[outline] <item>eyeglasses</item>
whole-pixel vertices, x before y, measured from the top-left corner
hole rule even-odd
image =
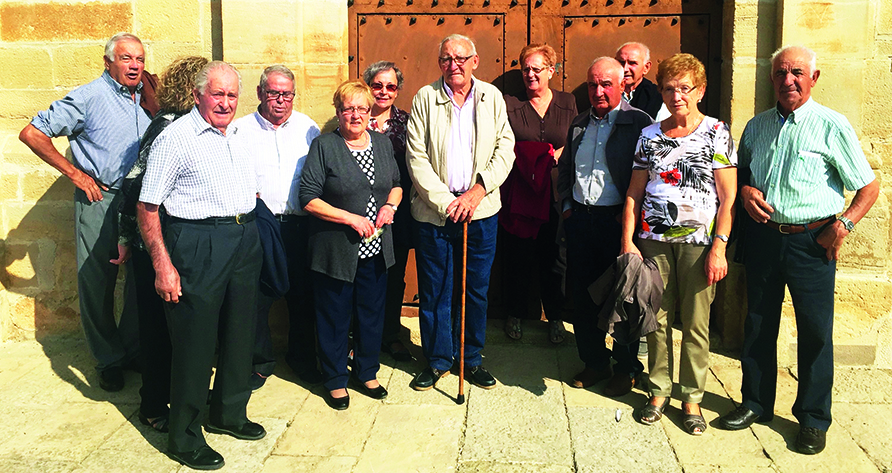
[[[355,112],[361,115],[367,115],[370,111],[370,107],[350,107],[346,108],[340,109],[340,113],[345,116],[352,116]]]
[[[289,102],[293,100],[295,96],[294,92],[287,91],[287,92],[271,90],[265,90],[265,94],[268,100],[277,100],[280,98],[287,102]]]
[[[528,66],[521,69],[522,73],[526,75],[527,74],[531,71],[535,74],[537,74],[537,75],[548,68],[548,67],[537,68],[537,67]]]
[[[463,56],[465,57],[460,56],[452,57],[448,56],[440,57],[438,59],[439,64],[445,66],[452,62],[459,66],[465,65],[463,64],[475,55],[471,55],[469,56]]]
[[[385,88],[389,92],[396,92],[398,89],[398,85],[390,83],[385,85],[379,82],[375,82],[371,84],[371,88],[375,91],[379,91]]]
[[[687,96],[693,92],[698,86],[690,87],[686,86],[682,86],[679,88],[675,88],[667,87],[662,89],[662,94],[668,96],[675,96],[676,92],[683,96]]]

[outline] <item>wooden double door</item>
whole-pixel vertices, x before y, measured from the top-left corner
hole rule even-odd
[[[576,94],[581,110],[588,106],[585,88],[586,73],[594,58],[613,55],[619,46],[628,41],[642,42],[650,48],[653,65],[647,77],[654,82],[659,62],[675,53],[686,52],[697,57],[706,65],[708,86],[701,108],[703,112],[712,116],[719,116],[722,33],[722,1],[714,0],[348,0],[350,75],[358,78],[368,65],[379,60],[393,61],[404,72],[405,84],[396,101],[397,107],[409,111],[414,92],[441,76],[436,60],[439,41],[454,32],[465,35],[475,40],[480,61],[476,77],[494,84],[506,93],[517,94],[523,90],[518,61],[519,52],[525,45],[535,42],[550,44],[557,53],[559,63],[550,87]],[[417,301],[415,280],[414,259],[410,258],[404,302],[411,303]]]

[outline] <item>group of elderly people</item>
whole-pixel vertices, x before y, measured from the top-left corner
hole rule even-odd
[[[522,338],[522,319],[546,313],[551,343],[564,341],[563,310],[572,301],[578,351],[585,367],[570,383],[583,389],[607,379],[604,394],[619,397],[637,385],[644,368],[638,358],[638,337],[609,347],[588,287],[624,255],[646,259],[662,280],[662,303],[656,309],[656,329],[647,334],[649,399],[636,418],[648,426],[659,421],[673,394],[673,323],[680,318],[682,338],[678,388],[686,432],[700,436],[707,428],[699,406],[705,392],[709,351],[709,313],[716,286],[728,273],[727,251],[738,190],[737,153],[727,124],[698,110],[707,86],[705,66],[690,54],[676,54],[659,62],[656,85],[644,78],[652,65],[648,48],[640,43],[624,43],[613,57],[596,58],[587,72],[588,109],[579,115],[573,95],[549,87],[558,66],[554,49],[541,43],[523,47],[519,60],[526,93],[509,97],[472,75],[480,62],[472,39],[452,34],[440,43],[438,61],[442,76],[415,94],[410,114],[393,105],[403,85],[402,71],[391,61],[371,64],[360,79],[341,83],[333,97],[338,128],[323,134],[310,118],[293,110],[294,76],[284,65],[269,66],[260,77],[258,111],[233,122],[241,87],[240,74],[226,63],[191,56],[175,60],[160,77],[152,106],[133,124],[143,136],[118,177],[87,159],[73,167],[47,150],[48,136],[65,135],[67,114],[97,106],[75,93],[36,117],[20,136],[39,156],[68,175],[78,187],[79,214],[104,198],[116,202],[118,247],[109,264],[124,264],[132,254],[138,313],[143,382],[139,420],[169,435],[171,457],[193,468],[217,469],[224,459],[204,442],[201,423],[214,352],[219,339],[219,357],[206,430],[248,440],[263,438],[265,430],[244,415],[251,389],[259,389],[275,367],[267,315],[275,299],[286,298],[291,324],[287,362],[305,383],[324,383],[326,404],[338,411],[349,407],[348,383],[375,400],[389,394],[377,379],[381,350],[402,362],[415,359],[401,339],[400,313],[409,249],[416,248],[422,348],[428,365],[412,381],[413,389],[427,391],[463,360],[469,382],[489,390],[497,380],[481,365],[490,275],[497,243],[504,258],[505,333],[514,340]],[[802,336],[819,345],[802,347],[800,396],[794,410],[802,425],[796,449],[806,454],[822,451],[829,420],[829,393],[826,314],[815,329],[807,316],[817,283],[832,320],[832,266],[843,238],[871,206],[877,187],[866,161],[853,150],[846,121],[810,101],[810,90],[818,76],[811,50],[796,47],[779,50],[771,60],[779,107],[761,126],[808,126],[839,141],[841,182],[830,182],[834,206],[818,211],[836,214],[842,185],[859,193],[841,218],[772,221],[804,189],[774,195],[771,174],[786,172],[763,164],[763,146],[748,124],[743,140],[748,174],[742,178],[742,196],[756,233],[762,223],[784,235],[805,234],[811,241],[772,240],[773,250],[818,277],[818,282],[774,268],[772,260],[747,259],[747,269],[762,278],[748,288],[751,305],[744,352],[744,404],[721,420],[723,428],[740,429],[772,417],[774,357],[760,353],[777,333],[784,284],[790,284]],[[143,46],[137,37],[119,33],[106,47],[106,74],[89,91],[110,85],[117,97],[103,107],[131,107],[151,92],[142,77]],[[100,334],[87,330],[104,390],[121,390],[127,357],[102,365]],[[277,241],[284,248],[286,288],[251,287],[266,271]],[[467,322],[462,328],[453,299],[453,280],[464,255],[467,261]],[[795,164],[821,155],[800,150]],[[802,181],[812,170],[798,169]]]

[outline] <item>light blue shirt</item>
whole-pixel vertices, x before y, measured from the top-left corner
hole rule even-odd
[[[613,181],[607,165],[606,149],[607,141],[612,131],[620,107],[618,105],[603,118],[599,119],[592,113],[577,151],[575,159],[575,181],[573,187],[573,197],[576,202],[590,206],[610,206],[622,204],[624,196],[620,193]]]
[[[68,136],[75,166],[100,183],[111,188],[117,189],[137,158],[141,138],[149,125],[151,119],[139,104],[142,84],[138,85],[134,98],[126,87],[117,83],[106,70],[98,79],[73,90],[65,97],[52,103],[48,110],[41,111],[30,121],[33,126],[49,137]]]

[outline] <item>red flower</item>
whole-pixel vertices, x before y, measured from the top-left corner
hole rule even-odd
[[[677,168],[670,171],[660,173],[660,177],[664,180],[664,182],[673,186],[678,185],[679,181],[680,181],[681,175]]]
[[[641,214],[641,224],[642,230],[648,232],[650,231],[650,227],[648,223],[646,222],[645,217],[645,213],[642,209]]]

